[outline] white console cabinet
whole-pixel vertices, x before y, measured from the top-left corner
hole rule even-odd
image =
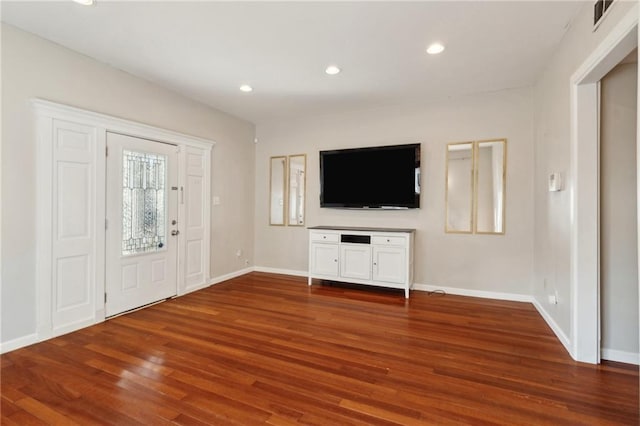
[[[404,289],[405,297],[409,298],[409,291],[413,283],[413,251],[415,230],[411,229],[335,227],[318,226],[309,228],[309,275],[308,282],[310,286],[314,278],[327,280]]]

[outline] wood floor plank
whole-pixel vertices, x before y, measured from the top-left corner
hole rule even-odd
[[[263,273],[251,273],[205,289],[106,321],[97,325],[0,356],[2,424],[81,424],[282,425],[463,425],[636,425],[640,424],[638,367],[608,361],[598,366],[573,362],[532,304],[413,292],[408,301],[401,292],[329,283],[308,287],[305,278]]]
[[[48,424],[54,424],[64,426],[71,426],[80,424],[70,418],[65,416],[54,409],[30,397],[26,397],[16,401],[15,405],[35,417],[43,421]]]

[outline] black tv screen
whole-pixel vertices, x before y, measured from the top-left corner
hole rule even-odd
[[[420,144],[387,146],[325,151],[320,151],[320,207],[400,209],[420,207]]]

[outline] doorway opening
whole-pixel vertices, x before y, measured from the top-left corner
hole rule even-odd
[[[600,86],[600,253],[600,337],[601,359],[638,364],[639,320],[638,315],[638,214],[636,148],[637,122],[637,90],[638,86],[637,53],[637,48],[601,79]]]

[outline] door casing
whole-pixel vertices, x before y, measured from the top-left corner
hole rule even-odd
[[[638,24],[639,6],[635,5],[570,78],[570,90],[571,138],[570,142],[571,160],[569,187],[571,202],[570,233],[571,334],[569,338],[559,335],[561,341],[575,360],[590,363],[599,363],[600,359],[599,246],[599,102],[599,81],[638,45]]]
[[[178,246],[178,296],[210,285],[210,205],[208,201],[211,185],[211,155],[215,142],[209,140],[40,99],[32,99],[31,104],[35,117],[35,131],[37,139],[37,211],[36,249],[37,253],[36,288],[36,335],[34,341],[40,341],[104,321],[105,317],[105,250],[106,134],[110,132],[172,144],[179,146],[178,163],[178,183],[183,190],[185,203],[179,204],[179,217],[184,218],[183,227],[190,230],[188,238],[181,233]],[[53,181],[55,130],[56,123],[70,123],[74,126],[82,126],[94,136],[87,139],[91,145],[91,182],[88,189],[92,206],[90,210],[91,254],[95,260],[86,275],[91,278],[90,289],[91,294],[90,309],[78,319],[66,319],[64,324],[55,323],[53,302],[54,264],[59,254],[52,245],[55,235],[52,207],[57,188]],[[187,217],[198,217],[198,224],[188,224]]]

